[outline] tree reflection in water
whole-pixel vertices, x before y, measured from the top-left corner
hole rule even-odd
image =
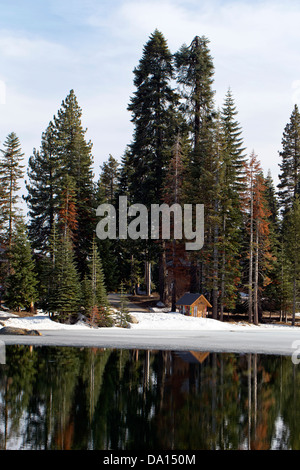
[[[0,366],[0,449],[53,449],[142,450],[271,449],[300,449],[299,390],[300,367],[293,364],[290,357],[249,354],[245,355],[197,352],[128,350],[50,347],[6,346],[6,364]]]

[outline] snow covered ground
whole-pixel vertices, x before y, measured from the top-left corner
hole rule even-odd
[[[177,312],[164,312],[158,308],[151,312],[131,312],[134,317],[139,321],[131,324],[131,329],[145,330],[216,330],[245,331],[245,329],[249,329],[253,331],[253,329],[280,328],[291,328],[287,325],[270,325],[266,324],[257,326],[246,323],[229,323],[207,318],[197,318],[185,316]],[[4,312],[0,312],[0,320],[8,316],[11,318],[4,320],[5,326],[39,330],[39,331],[48,330],[67,330],[72,331],[87,330],[91,329],[85,323],[79,322],[75,325],[70,325],[62,324],[52,321],[47,314],[40,312],[34,316],[22,317]],[[112,328],[119,330],[118,326]]]
[[[132,323],[129,329],[116,327],[108,328],[91,328],[82,322],[75,325],[64,325],[51,321],[47,315],[41,312],[34,316],[21,318],[17,316],[12,316],[8,319],[2,319],[7,316],[7,312],[0,312],[0,321],[6,326],[38,330],[42,336],[32,336],[0,335],[0,340],[6,344],[20,344],[54,346],[117,348],[185,350],[197,350],[206,351],[290,355],[298,362],[298,355],[300,358],[300,327],[288,325],[250,325],[246,323],[234,323],[222,322],[215,320],[189,317],[173,312],[165,313],[158,309],[152,312],[130,312],[138,321],[138,323]]]

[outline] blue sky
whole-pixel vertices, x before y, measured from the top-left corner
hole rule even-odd
[[[41,135],[71,89],[74,90],[83,111],[83,124],[87,129],[87,138],[92,141],[96,177],[99,172],[99,167],[111,154],[119,160],[131,139],[133,130],[129,113],[126,109],[133,91],[133,70],[141,57],[143,47],[152,32],[157,28],[163,33],[172,52],[176,52],[183,43],[189,44],[196,35],[208,37],[215,68],[216,105],[221,106],[228,88],[232,89],[248,155],[254,150],[266,171],[270,168],[275,181],[278,174],[279,152],[284,127],[288,121],[295,103],[300,104],[300,3],[296,0],[281,1],[213,0],[84,0],[0,0],[0,146],[9,132],[14,131],[19,136],[27,161],[34,147],[39,147]]]

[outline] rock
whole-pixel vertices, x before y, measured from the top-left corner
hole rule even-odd
[[[130,314],[130,321],[129,319],[130,323],[134,324],[138,324],[139,322],[136,318],[136,317]]]
[[[23,328],[9,327],[5,327],[1,329],[0,330],[0,335],[24,335],[37,336],[41,336],[41,334],[39,331],[35,330],[30,330]]]

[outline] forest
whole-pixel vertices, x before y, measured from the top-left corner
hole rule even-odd
[[[283,130],[278,173],[279,184],[275,186],[270,172],[264,174],[258,155],[253,151],[247,155],[232,89],[228,89],[221,108],[215,107],[214,66],[207,37],[196,36],[190,45],[183,44],[177,52],[171,52],[163,34],[155,29],[144,46],[141,59],[133,71],[134,93],[129,97],[128,110],[133,127],[132,138],[121,156],[108,155],[99,169],[95,169],[92,142],[86,140],[86,130],[82,125],[82,110],[72,88],[42,134],[40,143],[32,152],[27,164],[20,140],[14,131],[3,137],[0,159],[0,269],[1,302],[14,311],[44,309],[53,319],[63,322],[73,321],[81,313],[94,324],[100,326],[111,326],[111,314],[107,292],[120,292],[123,300],[126,293],[157,292],[163,304],[174,309],[177,299],[185,292],[201,292],[210,301],[212,318],[223,321],[227,314],[244,314],[247,320],[256,324],[263,321],[265,312],[277,312],[281,320],[295,323],[300,273],[300,116],[297,104],[292,108],[290,119]],[[96,235],[97,218],[96,211],[99,204],[108,203],[117,206],[119,196],[126,196],[131,204],[139,203],[149,207],[153,204],[204,204],[204,248],[196,251],[185,251],[185,240],[178,240],[171,234],[170,240],[99,239]],[[26,192],[23,196],[28,213],[19,210],[21,180],[26,181]],[[126,313],[125,300],[121,312]]]

